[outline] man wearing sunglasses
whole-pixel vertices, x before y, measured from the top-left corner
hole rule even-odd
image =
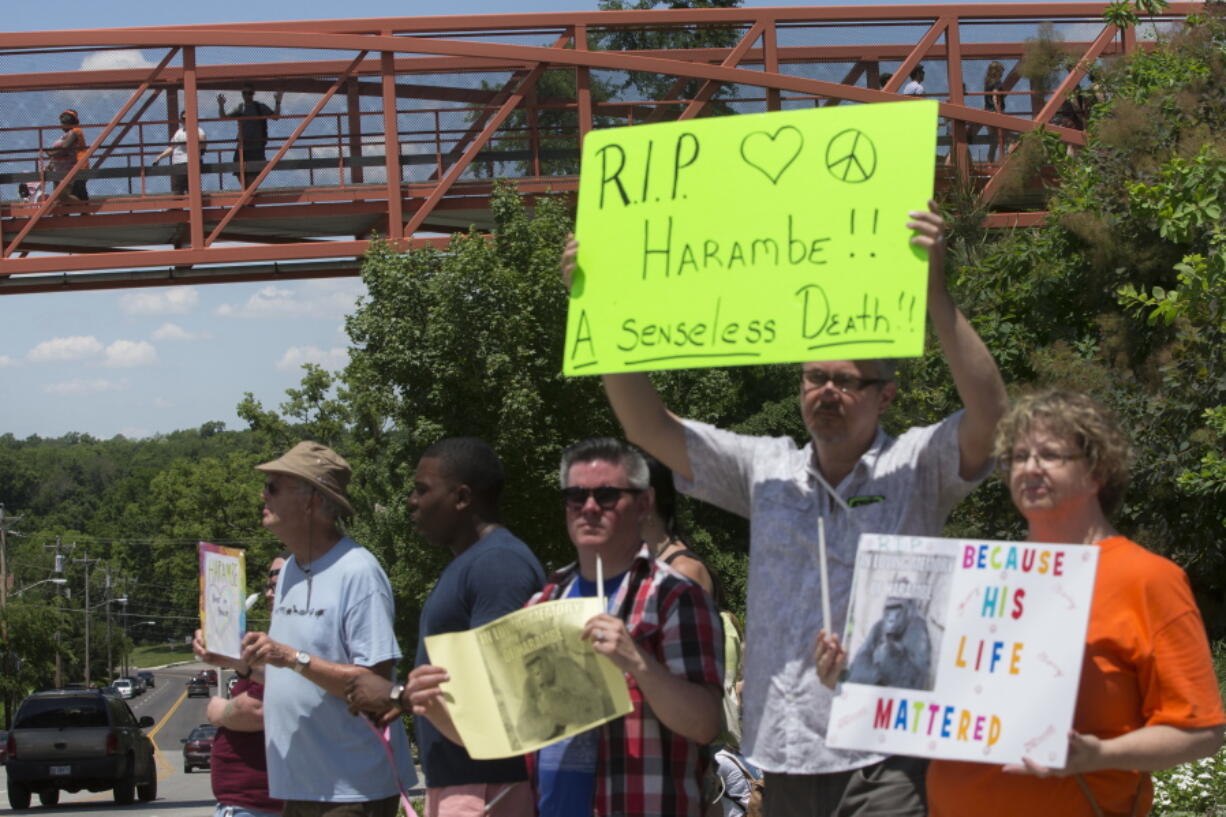
[[[243,638],[243,662],[265,671],[267,691],[264,714],[270,794],[285,801],[283,817],[396,817],[400,791],[417,783],[404,726],[392,722],[385,738],[347,711],[345,688],[350,679],[370,674],[389,679],[401,654],[394,632],[391,583],[372,554],[343,533],[341,519],[354,511],[346,492],[352,470],[340,455],[319,443],[304,441],[277,459],[256,467],[266,475],[262,524],[292,552],[277,582],[273,617],[268,633],[250,632]]]
[[[924,762],[828,748],[824,739],[833,694],[818,682],[811,645],[819,631],[843,632],[859,534],[866,532],[938,536],[950,511],[988,472],[993,430],[1007,403],[1003,382],[988,349],[954,303],[944,284],[942,220],[931,201],[929,210],[910,212],[911,243],[929,251],[928,313],[965,409],[930,427],[910,429],[896,439],[882,431],[878,422],[897,394],[892,360],[816,361],[803,364],[799,386],[800,411],[812,439],[801,449],[790,439],[735,434],[671,414],[644,373],[604,375],[606,394],[628,437],[674,471],[679,490],[751,519],[742,749],[753,764],[766,771],[766,817],[848,815],[924,816]],[[832,622],[822,621],[817,519],[823,518],[827,544]],[[563,258],[564,278],[574,270],[577,246],[572,240]]]
[[[429,446],[419,458],[407,502],[417,531],[432,546],[448,549],[454,557],[443,571],[421,610],[415,666],[429,664],[424,641],[428,636],[474,629],[520,608],[544,583],[544,572],[531,549],[500,524],[499,500],[505,483],[503,464],[487,443],[477,438],[449,438]],[[421,763],[427,782],[426,817],[463,817],[479,813],[495,817],[516,817],[533,812],[533,798],[523,759],[473,760],[463,746],[449,740],[424,717],[414,720]],[[400,713],[405,684],[395,684],[376,675],[356,677],[347,690],[351,710],[368,712],[386,722]]]
[[[701,784],[706,758],[701,747],[715,739],[721,728],[722,632],[718,613],[703,589],[654,559],[640,536],[640,523],[650,504],[648,467],[640,452],[623,442],[604,437],[580,442],[564,451],[560,474],[567,529],[578,560],[554,574],[528,605],[578,596],[597,596],[597,559],[602,563],[607,611],[588,620],[581,638],[625,673],[634,710],[625,716],[542,749],[530,757],[540,817],[587,815],[638,817],[700,817],[703,813]],[[406,695],[415,715],[426,717],[454,742],[461,742],[448,715],[439,684],[449,679],[445,668],[426,665],[413,670]]]

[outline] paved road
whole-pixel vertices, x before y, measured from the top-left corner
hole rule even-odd
[[[147,733],[154,742],[159,770],[158,795],[155,801],[119,807],[113,804],[111,792],[62,792],[59,805],[49,808],[36,806],[25,812],[15,812],[7,808],[7,780],[0,780],[0,814],[7,815],[24,813],[41,817],[118,817],[129,814],[145,817],[211,817],[214,805],[208,770],[199,770],[185,775],[182,765],[182,743],[193,727],[205,722],[206,697],[186,698],[187,678],[205,666],[199,663],[155,671],[156,686],[142,695],[127,701],[136,716],[150,715],[156,723]]]

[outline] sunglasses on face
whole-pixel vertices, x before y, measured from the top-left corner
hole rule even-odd
[[[641,489],[601,486],[593,488],[568,487],[561,490],[561,495],[566,509],[576,511],[580,510],[586,506],[590,496],[602,510],[613,510],[623,494],[636,495],[642,493]]]

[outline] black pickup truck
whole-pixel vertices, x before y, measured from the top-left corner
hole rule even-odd
[[[112,789],[116,804],[130,804],[136,796],[143,802],[157,798],[157,772],[152,741],[142,731],[155,723],[148,715],[138,721],[124,701],[100,690],[76,689],[37,692],[25,699],[18,709],[7,741],[8,759],[6,766],[9,802],[13,809],[28,809],[33,792],[44,806],[56,805],[61,790],[75,792],[84,789],[94,792]]]

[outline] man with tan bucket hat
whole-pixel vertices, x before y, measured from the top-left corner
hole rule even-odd
[[[305,440],[277,459],[255,467],[266,474],[262,525],[277,537],[293,555],[281,571],[273,602],[274,612],[269,633],[251,632],[244,637],[244,662],[266,668],[265,726],[270,793],[286,802],[283,817],[395,817],[400,791],[417,784],[407,739],[401,722],[392,723],[386,737],[396,762],[388,764],[387,749],[369,723],[348,713],[344,694],[349,680],[369,673],[390,678],[401,655],[393,629],[393,598],[389,581],[373,555],[342,532],[340,518],[354,513],[346,491],[352,471],[341,455],[318,443]]]

